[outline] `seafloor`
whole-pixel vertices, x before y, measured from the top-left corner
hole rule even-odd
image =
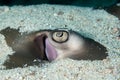
[[[7,54],[8,55],[13,53],[12,48],[8,47],[5,41],[5,37],[1,34],[0,35],[0,69],[1,67],[0,74],[0,80],[120,80],[120,37],[118,37],[120,34],[120,20],[116,17],[110,14],[103,10],[97,10],[90,8],[86,8],[70,6],[48,5],[37,5],[35,6],[18,6],[8,7],[6,6],[0,7],[0,30],[4,29],[7,27],[16,28],[14,29],[20,28],[20,32],[28,32],[40,30],[45,29],[66,28],[74,30],[78,32],[82,35],[86,37],[88,37],[100,43],[106,47],[108,51],[108,56],[106,59],[102,60],[88,61],[90,60],[82,60],[76,61],[78,60],[65,59],[57,61],[55,61],[51,63],[42,64],[38,66],[35,66],[35,65],[23,68],[17,68],[6,70],[5,70],[3,65],[4,61],[8,58]]]

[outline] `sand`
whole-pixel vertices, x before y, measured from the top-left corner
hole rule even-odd
[[[13,28],[15,29],[20,28],[20,32],[29,32],[47,29],[66,28],[74,30],[78,32],[82,35],[89,38],[93,39],[106,47],[108,51],[108,55],[109,55],[106,59],[102,60],[88,61],[90,60],[78,60],[80,61],[69,59],[65,59],[57,61],[54,61],[50,63],[41,64],[38,66],[32,65],[34,66],[29,66],[24,68],[20,68],[8,69],[7,71],[3,65],[4,61],[8,59],[8,55],[12,55],[14,51],[13,51],[11,47],[7,46],[6,41],[5,43],[5,38],[1,33],[0,36],[0,69],[1,67],[0,74],[0,80],[120,80],[120,38],[116,36],[120,35],[120,32],[118,28],[120,28],[120,20],[116,17],[112,15],[101,9],[102,10],[94,10],[91,8],[86,7],[84,8],[82,7],[68,6],[52,5],[42,4],[44,5],[22,6],[11,6],[13,7],[4,6],[0,7],[0,30],[4,29],[7,27]]]

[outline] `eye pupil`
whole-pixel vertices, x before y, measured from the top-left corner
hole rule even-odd
[[[57,33],[56,34],[57,37],[62,37],[63,36],[63,32],[59,32]]]
[[[69,33],[66,31],[54,31],[51,35],[53,40],[58,43],[62,43],[67,41],[69,37]]]

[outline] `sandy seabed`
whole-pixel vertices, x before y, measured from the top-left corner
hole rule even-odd
[[[90,60],[82,60],[78,61],[69,59],[65,59],[57,61],[51,62],[53,63],[48,63],[37,66],[34,65],[23,68],[17,68],[6,70],[2,64],[3,64],[6,59],[8,59],[8,55],[13,54],[14,51],[6,44],[5,38],[1,33],[0,36],[0,69],[1,67],[0,74],[0,80],[120,80],[120,39],[117,37],[120,33],[118,29],[119,27],[120,29],[120,23],[119,19],[103,10],[94,10],[91,8],[86,8],[71,6],[67,6],[51,5],[43,4],[45,5],[27,6],[18,6],[8,7],[6,6],[0,7],[0,30],[4,29],[7,27],[13,28],[15,29],[20,28],[20,32],[29,32],[46,29],[66,28],[74,30],[78,32],[82,35],[89,38],[93,39],[106,47],[108,51],[108,56],[106,59],[102,60],[88,61]]]

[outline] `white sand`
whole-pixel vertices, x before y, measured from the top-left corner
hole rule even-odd
[[[16,28],[20,27],[20,32],[28,32],[35,31],[43,29],[48,29],[63,28],[65,27],[69,29],[72,29],[87,37],[91,38],[97,41],[107,47],[109,55],[107,59],[99,61],[81,61],[83,60],[77,61],[69,59],[60,60],[55,62],[49,63],[43,64],[45,65],[35,66],[31,66],[24,68],[18,68],[7,70],[0,70],[0,80],[120,80],[120,39],[116,38],[116,37],[120,32],[116,31],[116,28],[120,28],[120,21],[115,17],[107,13],[106,11],[102,10],[93,10],[90,8],[86,8],[67,6],[46,5],[39,5],[35,6],[24,6],[4,7],[0,7],[0,30],[1,30],[7,27]],[[13,53],[12,49],[11,48],[7,46],[3,35],[0,35],[0,67],[3,68],[3,67],[2,63],[7,59],[7,55]]]

